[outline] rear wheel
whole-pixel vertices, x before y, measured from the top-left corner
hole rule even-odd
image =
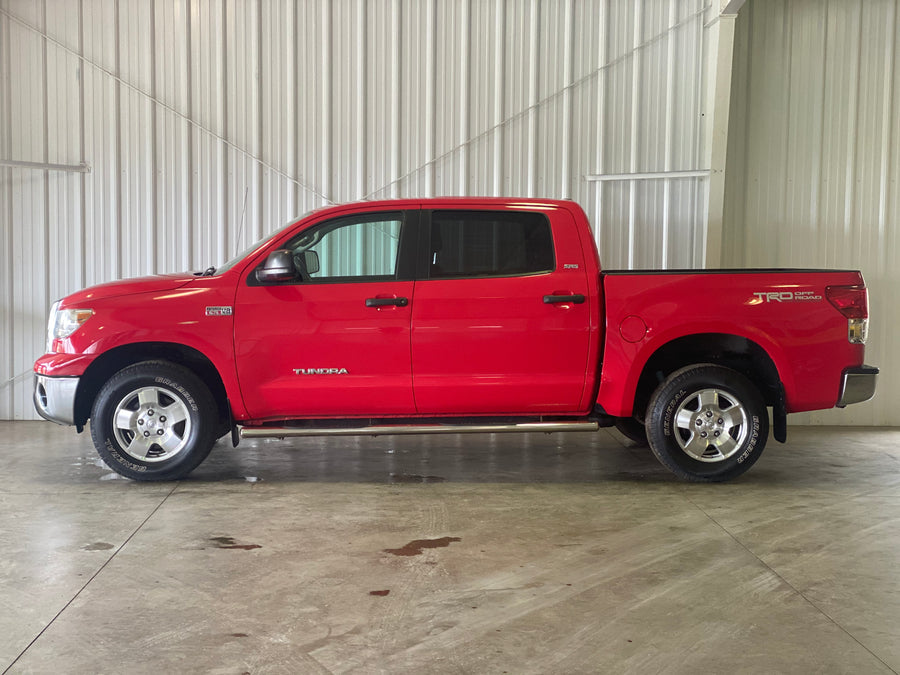
[[[97,451],[109,467],[124,476],[137,480],[173,480],[186,476],[206,458],[215,442],[220,426],[213,397],[204,383],[190,371],[173,363],[162,361],[147,361],[124,368],[106,383],[98,395],[92,410],[91,435]]]
[[[741,475],[758,459],[766,444],[768,433],[768,416],[764,400],[755,386],[740,373],[720,366],[702,364],[684,368],[670,375],[655,391],[648,406],[647,419],[648,439],[652,450],[659,460],[676,475],[687,480],[702,482],[725,481]]]

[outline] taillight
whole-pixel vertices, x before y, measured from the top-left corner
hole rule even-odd
[[[826,288],[826,296],[830,303],[838,309],[845,317],[850,318],[863,319],[868,318],[868,301],[867,290],[865,286],[830,286]]]
[[[867,338],[868,318],[868,296],[866,287],[859,285],[852,286],[832,286],[826,287],[826,296],[829,302],[848,319],[848,341],[855,344],[865,344]]]

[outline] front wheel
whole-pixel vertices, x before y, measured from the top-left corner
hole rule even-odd
[[[656,390],[651,398],[647,412],[648,441],[653,452],[662,463],[680,478],[700,482],[726,481],[741,475],[758,459],[766,444],[768,433],[768,416],[764,400],[756,387],[740,373],[720,366],[701,364],[687,367],[672,373]]]
[[[185,477],[205,459],[215,442],[219,426],[214,400],[207,386],[188,369],[166,361],[146,361],[125,368],[117,373],[103,386],[94,403],[91,418],[91,434],[96,449],[108,466],[121,475],[137,480],[172,480]]]

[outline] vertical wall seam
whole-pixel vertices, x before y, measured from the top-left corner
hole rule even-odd
[[[823,184],[824,165],[823,158],[825,143],[825,113],[829,89],[828,82],[828,62],[827,64],[829,45],[829,5],[827,1],[824,5],[824,34],[822,42],[821,58],[822,92],[819,108],[822,112],[822,122],[817,146],[816,187],[816,201],[814,209],[815,230],[817,246],[817,258],[822,250],[822,229],[821,225],[822,203],[826,191]],[[827,240],[824,247],[827,252]]]
[[[151,182],[150,219],[147,236],[150,243],[149,248],[148,272],[155,274],[159,272],[158,265],[158,250],[159,188],[158,175],[160,171],[160,163],[158,143],[158,122],[157,107],[154,102],[157,97],[157,60],[156,23],[157,19],[156,0],[150,0],[149,40],[150,44],[150,124],[151,146],[150,150]]]
[[[188,270],[193,266],[194,256],[194,238],[192,234],[197,226],[194,216],[195,185],[194,172],[194,151],[193,125],[189,121],[186,125],[187,158],[186,177],[187,205],[187,221],[182,240],[184,251],[182,258]],[[185,0],[186,22],[185,66],[186,70],[186,108],[189,119],[193,119],[194,115],[193,104],[193,8],[192,4],[194,0]]]
[[[610,7],[611,0],[604,0],[601,5],[599,20],[599,30],[597,70],[598,74],[597,92],[597,144],[595,150],[595,163],[594,168],[597,175],[604,172],[606,144],[605,129],[607,116],[606,116],[608,76],[606,65],[608,58],[609,47]],[[604,204],[604,186],[603,182],[597,182],[594,187],[596,198],[596,217],[593,228],[597,242],[601,243],[604,224],[603,214]]]
[[[114,8],[114,52],[115,70],[116,76],[114,101],[116,122],[115,127],[115,177],[114,181],[116,198],[116,221],[112,230],[114,240],[112,248],[113,261],[112,268],[116,279],[122,279],[122,233],[123,211],[123,189],[124,183],[122,173],[122,132],[121,81],[121,43],[120,26],[121,0],[116,0]]]
[[[674,114],[675,46],[674,29],[677,19],[677,6],[675,2],[669,4],[667,39],[667,53],[665,95],[666,104],[665,111],[664,146],[664,171],[672,170]],[[672,180],[663,180],[662,218],[662,269],[668,268],[669,241],[670,233]]]
[[[332,8],[330,0],[322,0],[321,7],[323,14],[321,34],[322,40],[322,80],[323,84],[322,99],[323,130],[322,139],[322,192],[328,201],[333,201],[331,185],[332,109],[332,66],[331,62],[332,50],[332,18],[331,14]]]
[[[4,64],[6,69],[4,73],[7,87],[7,94],[5,98],[7,119],[6,132],[6,144],[7,152],[12,152],[12,62],[11,42],[12,22],[5,14],[0,20],[4,28],[3,33],[4,39],[0,47],[4,48],[5,54]],[[9,367],[9,374],[13,374],[15,366],[15,348],[17,335],[13,327],[12,317],[15,299],[15,285],[16,281],[13,264],[5,264],[6,286],[6,306],[9,312],[9,321],[4,322],[4,330],[8,331],[7,360]],[[3,169],[7,181],[4,189],[8,191],[7,209],[8,213],[8,227],[5,233],[8,254],[11,258],[13,254],[14,238],[13,234],[14,210],[12,197],[14,168],[8,167]],[[2,387],[6,391],[7,409],[9,418],[14,417],[15,397],[15,382],[10,382],[8,387]]]
[[[494,118],[493,169],[494,173],[492,195],[497,196],[501,195],[503,148],[503,89],[500,85],[504,80],[505,18],[505,0],[498,0],[495,4],[496,12],[494,42],[494,74],[496,85],[494,89]]]
[[[857,47],[855,57],[855,62],[850,67],[855,80],[855,84],[850,107],[850,120],[848,121],[847,140],[848,159],[845,178],[845,188],[847,192],[845,199],[844,230],[844,235],[849,238],[851,234],[858,195],[858,191],[855,188],[855,182],[858,170],[858,153],[857,146],[861,85],[860,81],[863,44],[863,4],[861,0],[857,3],[858,15]]]
[[[538,138],[537,109],[539,93],[539,67],[540,45],[540,0],[531,0],[530,7],[529,40],[528,116],[527,133],[527,197],[534,197],[536,193],[537,171],[537,152]]]
[[[434,196],[436,183],[436,122],[435,118],[436,106],[436,88],[435,84],[436,74],[436,11],[435,0],[428,0],[426,14],[426,36],[425,49],[426,53],[425,68],[426,77],[425,86],[425,178],[426,185],[425,190],[427,197]]]
[[[458,186],[459,194],[466,195],[468,186],[469,142],[469,122],[471,70],[471,0],[462,0],[462,23],[461,51],[459,109],[460,118],[459,141],[460,149]]]
[[[573,192],[571,164],[573,155],[573,107],[572,102],[574,87],[574,69],[575,51],[574,28],[574,7],[573,0],[569,0],[565,5],[564,18],[565,23],[563,52],[564,56],[564,73],[563,77],[564,85],[563,97],[562,130],[563,136],[560,195],[564,198],[570,198]]]
[[[292,82],[294,93],[294,106],[293,115],[289,121],[293,132],[293,150],[292,155],[293,161],[290,167],[291,177],[295,179],[293,186],[294,200],[294,207],[290,217],[298,216],[302,210],[301,201],[303,196],[298,181],[301,173],[300,166],[301,134],[299,134],[301,101],[300,90],[300,10],[297,2],[290,3],[293,10],[293,16],[290,24],[293,28],[293,45],[292,53],[293,61]]]
[[[367,21],[367,8],[365,0],[359,0],[357,20],[357,101],[357,167],[355,199],[361,199],[367,192],[366,175],[367,171],[366,134],[366,111],[369,104],[367,97],[367,74],[366,70],[367,54],[367,35],[366,31]]]
[[[42,175],[44,212],[43,217],[43,259],[49,263],[43,266],[43,304],[46,309],[50,304],[51,265],[50,250],[50,170],[43,170]],[[49,82],[48,43],[46,37],[40,37],[42,57],[42,94],[43,116],[43,159],[44,163],[49,163],[49,145],[50,141],[49,126],[50,111],[49,106]],[[48,31],[47,0],[43,0],[41,7],[43,33],[46,35]]]
[[[893,150],[893,127],[891,123],[893,116],[895,91],[893,83],[895,73],[893,56],[896,48],[897,14],[897,3],[890,5],[889,36],[886,40],[884,56],[885,70],[883,85],[883,91],[888,92],[883,105],[882,116],[882,144],[881,179],[879,187],[878,230],[880,242],[884,243],[887,238],[888,214],[888,192],[890,188]],[[888,246],[882,245],[880,249],[880,259],[879,272],[883,273],[888,267]]]
[[[641,109],[640,92],[640,77],[643,66],[642,50],[637,49],[641,44],[643,29],[643,15],[641,3],[635,3],[634,8],[633,45],[631,91],[630,143],[629,166],[630,173],[638,173],[638,137],[639,115]],[[628,269],[634,269],[635,262],[637,199],[638,182],[631,179],[628,183],[629,187],[628,210]]]
[[[217,237],[218,241],[219,255],[224,254],[227,259],[228,244],[229,216],[231,209],[228,197],[229,191],[229,169],[230,165],[229,146],[225,143],[220,143],[222,150],[222,186],[219,197],[222,208],[222,216],[216,230],[223,228],[221,236]],[[229,127],[228,94],[229,90],[228,81],[229,76],[228,61],[228,0],[222,0],[222,48],[221,52],[222,66],[221,73],[222,101],[222,116],[223,138],[227,140],[230,134]]]
[[[79,0],[78,7],[78,52],[81,59],[77,66],[80,74],[78,91],[79,107],[79,148],[81,161],[87,161],[86,150],[85,82],[86,72],[85,66],[84,27],[84,0]],[[80,208],[79,247],[79,286],[82,288],[86,286],[87,252],[86,240],[87,236],[87,208],[86,204],[88,191],[87,186],[87,173],[81,173],[79,179],[81,193]]]
[[[257,136],[257,146],[260,159],[265,161],[267,149],[264,145],[265,120],[263,103],[264,99],[265,72],[263,54],[264,33],[263,28],[263,0],[258,0],[257,7],[257,52],[256,56],[257,92],[257,117],[258,121]],[[264,198],[265,174],[265,168],[262,162],[256,162],[256,176],[258,188],[256,202],[257,212],[256,225],[253,236],[249,237],[251,243],[261,237],[264,228],[266,199]],[[235,256],[245,248],[243,241],[238,241],[234,251]],[[268,148],[271,155],[271,164],[275,165],[274,148]],[[270,191],[275,177],[270,173],[268,179]],[[239,226],[239,232],[244,227],[245,223],[241,222]],[[271,80],[275,83],[275,77],[273,72]],[[274,120],[271,125],[274,130]],[[242,209],[242,222],[244,217]]]
[[[792,88],[791,84],[793,63],[793,13],[786,3],[784,10],[783,23],[785,27],[784,42],[784,51],[787,56],[787,63],[783,72],[784,80],[783,102],[784,108],[785,122],[783,126],[781,142],[782,156],[782,166],[786,169],[788,186],[792,183],[791,168],[790,143],[790,129],[792,98],[791,94]],[[789,211],[789,199],[791,191],[786,184],[782,201],[782,213],[786,215]],[[777,250],[781,252],[786,247],[783,238],[783,228],[779,227],[776,233],[776,242]],[[790,257],[793,253],[790,240],[789,233],[787,248]]]

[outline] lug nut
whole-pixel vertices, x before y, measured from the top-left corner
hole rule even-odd
[[[707,432],[703,431],[705,432],[701,432],[701,434],[700,434],[702,438],[707,438],[708,436]]]
[[[149,431],[145,431],[144,434],[145,437],[149,437],[150,436],[150,432]]]
[[[714,433],[715,437],[719,437],[721,434],[721,432],[719,431],[717,431]]]
[[[139,419],[138,422],[139,425],[143,425],[144,423],[143,419]]]
[[[166,422],[166,418],[163,416],[162,415],[159,419],[160,422],[162,423]],[[720,422],[721,424],[721,419]]]
[[[711,411],[707,411],[706,414],[707,418],[712,417],[712,413]],[[152,415],[152,410],[151,413]]]
[[[160,428],[157,432],[157,435],[163,435],[164,431],[161,429]]]
[[[720,425],[724,424],[724,420],[723,418],[719,418],[717,422]]]
[[[698,426],[702,426],[703,423],[701,419],[697,419],[696,424]]]
[[[155,413],[154,412],[152,409],[150,411],[149,409],[147,415],[151,416]]]

